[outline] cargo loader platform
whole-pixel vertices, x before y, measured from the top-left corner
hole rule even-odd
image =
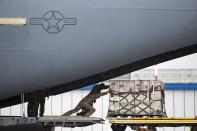
[[[131,126],[147,126],[164,127],[170,127],[187,126],[197,126],[197,119],[193,118],[125,118],[127,119],[123,118],[109,118],[109,122],[112,124],[123,124]]]
[[[197,131],[197,119],[193,118],[108,118],[110,123],[113,125],[111,127],[113,131],[125,131],[126,127],[128,126],[132,128],[135,127],[150,127],[146,130],[152,129],[156,127],[176,127],[187,126],[191,127],[191,131]]]

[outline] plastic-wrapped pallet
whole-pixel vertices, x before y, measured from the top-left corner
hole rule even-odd
[[[166,115],[165,106],[164,84],[160,81],[140,80],[135,80],[131,81],[127,80],[111,80],[110,83],[110,94],[109,105],[108,116],[164,116]]]

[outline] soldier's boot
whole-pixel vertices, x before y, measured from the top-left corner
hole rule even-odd
[[[76,114],[78,115],[76,116],[84,116],[84,112],[80,112]]]
[[[82,111],[78,113],[77,112],[77,116],[84,116],[87,111],[86,111],[82,109]]]
[[[76,111],[80,111],[78,110],[72,109],[74,110],[71,110],[63,114],[63,116],[70,116],[72,114],[78,112]]]
[[[68,116],[74,113],[74,110],[71,110],[67,112],[63,114],[61,115],[63,116]]]
[[[96,111],[95,108],[92,107],[88,112],[84,114],[85,117],[89,117],[91,115]]]
[[[74,109],[67,112],[62,115],[63,116],[69,116],[74,113],[78,112],[81,108],[78,104]]]

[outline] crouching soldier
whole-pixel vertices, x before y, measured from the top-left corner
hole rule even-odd
[[[105,86],[105,84],[101,83],[103,84],[95,85],[93,88],[87,96],[82,99],[79,103],[74,109],[67,112],[62,115],[64,116],[68,116],[79,111],[80,110],[82,110],[82,112],[76,114],[79,116],[83,116],[88,117],[94,113],[95,112],[95,108],[93,107],[93,103],[94,103],[97,101],[95,100],[102,96],[107,95],[109,91],[103,92],[104,93],[100,92],[104,89],[109,89],[109,86]]]

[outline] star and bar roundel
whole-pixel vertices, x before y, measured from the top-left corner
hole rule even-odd
[[[41,25],[46,32],[51,33],[57,33],[63,30],[65,24],[66,25],[76,25],[77,23],[77,22],[76,18],[64,18],[64,16],[58,11],[48,11],[48,12],[44,14],[42,18],[30,18],[30,24],[33,25]]]

